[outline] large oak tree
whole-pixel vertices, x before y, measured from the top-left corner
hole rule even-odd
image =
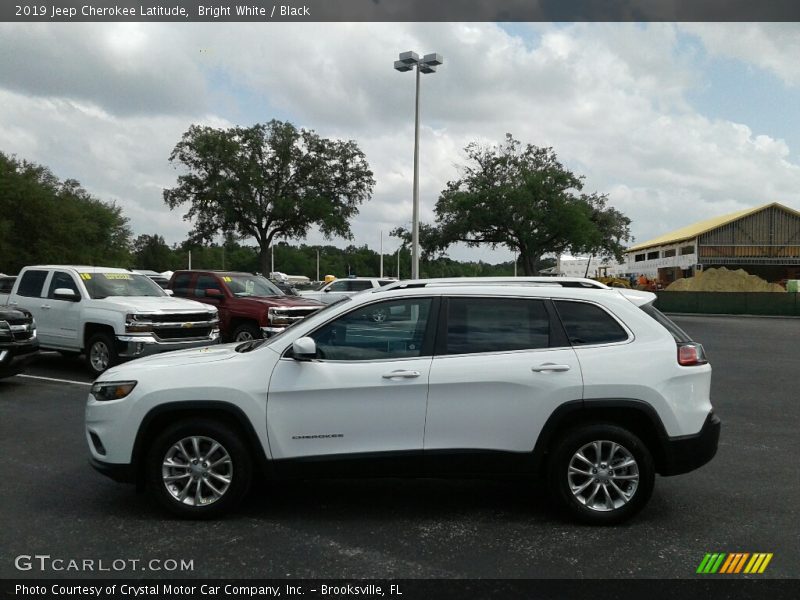
[[[261,271],[269,273],[269,249],[275,238],[300,238],[306,235],[311,226],[316,225],[326,238],[336,235],[352,239],[349,220],[358,213],[358,206],[370,197],[375,183],[366,158],[355,142],[322,138],[312,130],[298,129],[290,123],[274,120],[246,128],[217,129],[192,125],[170,155],[170,161],[182,165],[187,171],[178,177],[178,186],[164,191],[164,201],[172,208],[188,203],[189,209],[183,218],[194,222],[191,238],[196,242],[209,241],[220,232],[232,232],[243,238],[252,238],[258,243]]]
[[[433,246],[426,249],[442,251],[452,244],[459,242],[472,246],[487,244],[493,247],[504,246],[519,253],[519,264],[526,275],[537,275],[542,255],[550,253],[583,253],[621,259],[624,251],[623,242],[630,239],[629,219],[612,207],[608,207],[606,195],[582,193],[583,181],[559,162],[552,148],[541,148],[529,144],[524,147],[508,133],[503,144],[496,146],[483,146],[473,143],[466,147],[468,162],[461,169],[461,177],[448,183],[435,206],[436,224],[435,234],[427,236]]]

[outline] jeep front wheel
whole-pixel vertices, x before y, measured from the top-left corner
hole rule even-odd
[[[249,488],[251,477],[251,461],[247,450],[237,434],[227,425],[204,419],[188,419],[176,423],[164,430],[156,439],[151,447],[147,461],[147,483],[150,491],[161,505],[180,517],[199,519],[219,516],[234,507],[243,497]]]
[[[556,444],[549,465],[549,478],[551,491],[560,505],[567,509],[572,516],[585,523],[597,525],[619,523],[631,517],[645,506],[653,491],[655,471],[651,453],[639,438],[626,429],[612,424],[593,424],[571,430]]]

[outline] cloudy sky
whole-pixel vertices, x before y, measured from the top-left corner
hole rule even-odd
[[[472,140],[496,144],[509,132],[522,141],[553,148],[568,167],[585,176],[586,190],[609,194],[610,203],[630,217],[635,240],[641,242],[694,221],[773,201],[800,208],[800,24],[655,24],[329,23],[307,24],[219,23],[64,23],[30,24],[0,23],[0,151],[49,166],[60,178],[76,178],[95,196],[121,204],[135,233],[162,234],[169,243],[182,241],[189,228],[180,211],[169,212],[162,201],[162,189],[174,186],[177,172],[167,158],[184,131],[194,122],[222,127],[282,119],[325,135],[357,140],[375,173],[377,189],[353,224],[356,243],[378,248],[380,232],[411,222],[414,75],[392,70],[398,51],[439,52],[446,63],[422,82],[421,183],[422,220],[430,222],[437,195],[464,160],[463,147]],[[449,255],[461,259],[507,260],[510,252],[454,248]],[[316,244],[323,238],[312,231],[307,241]],[[397,247],[386,235],[385,250]]]

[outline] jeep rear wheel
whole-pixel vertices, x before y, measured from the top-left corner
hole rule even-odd
[[[248,491],[251,478],[251,463],[248,451],[240,440],[240,436],[227,425],[204,419],[188,419],[174,424],[163,431],[155,440],[148,455],[146,471],[148,488],[159,503],[173,513],[181,517],[199,519],[219,516],[234,507]]]
[[[567,509],[572,516],[585,523],[601,525],[621,522],[631,517],[645,506],[653,491],[655,471],[651,454],[639,438],[625,428],[609,424],[596,424],[583,426],[570,431],[555,446],[549,466],[549,476],[551,491],[561,506]]]

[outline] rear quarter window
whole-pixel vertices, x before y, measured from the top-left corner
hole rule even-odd
[[[677,343],[683,343],[692,341],[689,335],[670,319],[649,303],[648,305],[640,307],[642,311],[647,314],[665,328],[673,337]]]
[[[626,341],[629,337],[627,333],[616,320],[604,309],[592,303],[557,300],[555,304],[571,345],[577,346],[614,343]]]

